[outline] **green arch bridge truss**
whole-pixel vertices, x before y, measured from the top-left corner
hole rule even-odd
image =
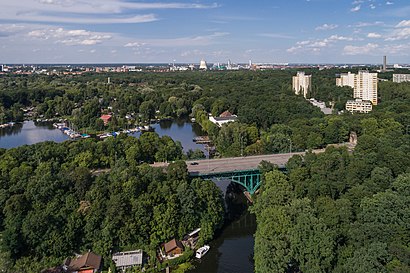
[[[228,179],[235,183],[242,185],[250,194],[254,194],[261,184],[261,172],[257,169],[251,170],[240,170],[224,172],[216,173],[203,174],[191,172],[189,176],[195,177],[199,177],[204,179],[219,180]]]

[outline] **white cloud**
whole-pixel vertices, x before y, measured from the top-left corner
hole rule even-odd
[[[92,32],[84,30],[67,30],[63,28],[45,27],[45,28],[33,30],[27,33],[27,36],[31,38],[46,40],[52,40],[56,43],[60,43],[66,45],[84,45],[86,46],[99,44],[106,40],[113,38],[110,34],[106,33]]]
[[[366,2],[363,0],[356,0],[352,2],[352,5],[356,5]]]
[[[379,47],[379,45],[377,44],[369,43],[363,46],[360,46],[346,45],[343,50],[343,54],[348,55],[369,55],[367,54],[373,55],[377,55],[377,52],[375,52]]]
[[[380,26],[384,25],[384,22],[378,21],[374,21],[376,22],[360,22],[353,26],[354,27],[358,28],[365,27]]]
[[[357,12],[361,9],[361,5],[358,5],[354,7],[349,11],[353,12]]]
[[[0,12],[0,18],[4,20],[19,21],[65,23],[88,23],[92,24],[123,23],[139,23],[150,22],[158,20],[157,16],[151,13],[147,14],[135,14],[136,11],[143,10],[174,9],[207,9],[220,7],[216,3],[208,5],[193,3],[180,3],[178,2],[172,3],[152,2],[154,3],[131,2],[124,0],[41,0],[34,1],[32,0],[19,0],[17,1],[2,1]],[[105,15],[103,16],[95,16],[97,15]]]
[[[315,30],[330,30],[334,29],[338,27],[338,25],[334,24],[326,24],[326,23],[322,25],[315,28]]]
[[[385,40],[388,41],[393,41],[409,39],[410,37],[410,27],[408,28],[403,28],[397,29],[393,31],[392,32]]]
[[[320,51],[324,48],[331,46],[337,42],[340,41],[354,41],[355,39],[351,37],[342,36],[336,35],[332,35],[327,38],[323,39],[309,40],[301,41],[297,42],[295,46],[288,48],[287,51],[288,53],[307,52],[312,52],[316,53]]]
[[[386,5],[393,5],[395,3],[388,1],[387,0]]]
[[[145,45],[145,43],[139,42],[130,42],[126,44],[125,43],[124,47],[140,47],[144,45]]]
[[[103,17],[105,18],[97,17],[80,17],[58,16],[53,16],[37,14],[32,13],[20,14],[16,16],[10,14],[6,15],[0,12],[1,18],[7,20],[19,21],[42,22],[58,23],[93,24],[110,24],[139,23],[143,23],[157,21],[158,19],[155,14],[136,15],[136,16],[116,18],[114,17]]]
[[[410,27],[410,20],[402,20],[398,25],[397,23],[396,28],[405,27]]]
[[[369,38],[380,38],[383,36],[381,34],[375,33],[371,32],[373,33],[368,33],[367,36]]]

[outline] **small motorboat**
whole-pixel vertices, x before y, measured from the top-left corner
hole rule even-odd
[[[210,247],[209,245],[204,245],[203,247],[199,248],[196,252],[195,257],[199,259],[201,258],[209,251]]]

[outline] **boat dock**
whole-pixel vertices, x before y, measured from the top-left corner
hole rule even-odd
[[[209,136],[198,136],[194,138],[193,137],[193,141],[197,144],[210,144],[211,142],[209,138]]]

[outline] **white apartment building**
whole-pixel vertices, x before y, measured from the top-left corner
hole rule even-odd
[[[293,76],[293,85],[292,83],[293,89],[297,95],[301,94],[301,92],[306,99],[308,91],[310,91],[311,87],[311,79],[312,79],[311,75],[305,75],[305,73],[303,72],[297,72],[297,76]]]
[[[347,73],[342,73],[340,76],[340,78],[336,78],[336,85],[339,86],[349,86],[354,89],[356,77],[356,74],[349,72]]]
[[[371,101],[373,105],[377,105],[377,98],[378,74],[376,73],[371,73],[367,71],[359,71],[358,75],[357,75],[355,84],[354,93],[354,98]]]
[[[398,83],[405,82],[409,82],[410,80],[410,74],[393,74],[393,82]]]
[[[371,110],[372,112],[372,102],[368,101],[369,100],[356,99],[354,100],[348,100],[346,104],[346,110],[352,113],[369,113]]]
[[[353,96],[354,98],[371,101],[373,105],[377,105],[377,99],[378,73],[371,73],[367,71],[359,71],[358,74],[347,73],[341,74],[340,78],[336,79],[336,84],[339,86],[349,86],[354,89]]]

